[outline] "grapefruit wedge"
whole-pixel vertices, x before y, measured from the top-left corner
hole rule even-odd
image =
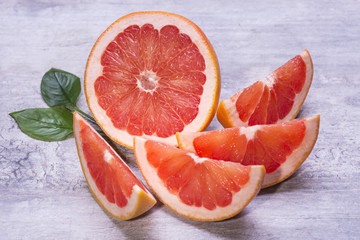
[[[112,216],[117,219],[126,220],[136,217],[150,209],[157,201],[123,161],[121,158],[111,147],[76,111],[73,116],[74,118],[74,134],[79,157],[83,172],[88,184],[89,188],[97,202]]]
[[[110,138],[116,142],[132,149],[133,136],[150,136],[160,141],[176,144],[175,132],[188,131],[200,131],[206,128],[214,116],[218,102],[220,89],[220,78],[217,57],[208,39],[198,26],[184,17],[175,14],[162,12],[137,12],[122,17],[109,26],[96,42],[89,56],[85,72],[85,92],[88,105],[97,123]]]
[[[272,124],[286,121],[294,119],[297,115],[306,97],[312,81],[313,73],[313,66],[311,57],[308,51],[304,50],[301,54],[296,56],[265,78],[242,90],[230,98],[221,101],[217,111],[217,117],[220,123],[225,127],[233,127],[250,126],[264,124]]]
[[[282,123],[267,125],[260,125],[247,127],[233,128],[197,133],[178,133],[177,136],[179,147],[195,153],[202,157],[234,162],[240,163],[244,165],[265,165],[266,172],[262,188],[265,188],[276,184],[288,178],[296,171],[309,155],[313,148],[317,139],[319,128],[320,115],[314,117],[303,119],[298,119]]]
[[[265,171],[263,166],[244,166],[236,163],[214,160],[206,158],[201,158],[188,151],[176,148],[166,144],[136,137],[134,141],[135,153],[137,163],[147,183],[160,200],[171,209],[181,215],[195,220],[204,221],[217,221],[232,217],[241,211],[255,196],[259,191]]]

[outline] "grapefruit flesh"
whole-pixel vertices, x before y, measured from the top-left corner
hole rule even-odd
[[[225,127],[236,127],[278,123],[294,119],[298,113],[306,97],[312,81],[313,71],[313,66],[310,54],[306,49],[302,53],[296,56],[265,78],[242,90],[230,98],[221,101],[217,111],[217,117],[220,123]]]
[[[115,22],[99,37],[90,54],[85,73],[85,91],[88,104],[91,111],[98,124],[111,139],[122,145],[132,148],[133,136],[153,136],[156,140],[176,144],[175,132],[188,131],[200,131],[206,128],[215,114],[220,88],[219,68],[215,52],[203,32],[193,23],[181,16],[162,12],[139,12],[124,16]]]
[[[163,143],[136,137],[134,141],[135,153],[137,163],[146,181],[152,190],[164,204],[179,214],[200,221],[217,221],[232,217],[241,211],[255,196],[259,191],[265,171],[263,166],[245,166],[231,162],[221,161],[198,157],[193,153],[167,145]]]
[[[76,111],[74,114],[74,132],[76,144],[82,168],[90,190],[97,201],[110,215],[118,219],[125,220],[136,217],[150,209],[156,202],[155,198],[151,194],[123,161],[121,158],[110,146]]]
[[[312,150],[318,136],[320,115],[311,118],[299,119],[281,123],[268,125],[260,125],[248,127],[232,128],[199,133],[178,133],[177,136],[179,147],[195,153],[199,156],[226,161],[236,162],[245,165],[265,165],[266,172],[262,188],[269,187],[286,179],[294,173],[306,159]]]

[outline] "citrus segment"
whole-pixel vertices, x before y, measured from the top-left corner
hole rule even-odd
[[[135,154],[138,165],[146,181],[150,187],[162,202],[179,214],[196,220],[205,221],[215,221],[225,219],[235,215],[243,209],[259,191],[265,170],[262,166],[244,166],[237,163],[201,158],[190,152],[161,143],[136,137],[134,141]]]
[[[74,114],[74,133],[79,156],[82,168],[90,190],[97,201],[109,214],[116,218],[124,220],[136,217],[150,209],[156,202],[156,201],[141,182],[128,167],[114,150],[110,146],[76,111]]]
[[[179,147],[194,152],[200,156],[215,159],[240,163],[244,165],[264,165],[266,170],[263,186],[263,188],[271,186],[288,178],[295,172],[309,155],[316,141],[318,134],[320,117],[316,116],[305,119],[299,119],[281,123],[268,125],[260,125],[248,127],[232,128],[199,133],[178,133],[177,136]]]
[[[204,34],[196,25],[183,17],[173,14],[161,12],[139,12],[124,16],[115,22],[99,37],[90,54],[85,73],[85,91],[89,107],[97,122],[110,138],[119,143],[128,147],[132,147],[133,136],[151,136],[159,140],[174,144],[176,143],[175,133],[183,131],[201,131],[209,124],[215,113],[215,109],[218,101],[220,80],[218,63],[214,50]]]
[[[220,123],[225,127],[231,127],[250,126],[262,124],[270,124],[282,122],[294,119],[299,111],[305,99],[311,84],[313,73],[313,67],[311,57],[308,51],[304,50],[301,54],[296,56],[265,78],[244,89],[228,99],[221,101],[217,111],[217,117]]]

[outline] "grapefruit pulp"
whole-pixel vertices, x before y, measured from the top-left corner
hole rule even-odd
[[[151,194],[123,161],[120,157],[102,137],[76,112],[74,114],[74,134],[79,157],[83,172],[88,184],[89,188],[97,202],[112,216],[117,219],[126,220],[136,217],[150,209],[156,202],[155,198]]]
[[[217,111],[217,117],[220,123],[225,127],[233,127],[250,126],[262,124],[272,124],[286,121],[294,119],[298,113],[305,99],[311,84],[313,75],[313,66],[311,57],[308,51],[304,50],[301,54],[297,55],[265,78],[242,90],[230,98],[221,101]]]
[[[160,141],[176,144],[175,132],[188,131],[200,131],[206,128],[214,116],[218,102],[220,87],[219,67],[216,55],[210,43],[200,28],[186,18],[175,14],[162,12],[137,12],[122,17],[109,26],[96,42],[89,56],[85,72],[85,92],[88,105],[97,123],[110,138],[116,142],[132,149],[133,136],[150,136]]]
[[[245,165],[265,165],[266,172],[262,188],[268,187],[278,183],[288,178],[296,171],[309,155],[313,148],[318,135],[320,116],[303,119],[298,119],[282,123],[267,125],[260,125],[248,127],[233,128],[197,133],[177,133],[178,144],[180,148],[188,150],[197,154],[201,157],[206,157],[221,160],[235,162]]]
[[[245,166],[231,162],[221,161],[198,157],[193,153],[162,143],[135,137],[134,142],[134,150],[137,163],[147,183],[160,200],[171,209],[181,215],[195,220],[204,221],[217,221],[232,217],[238,213],[253,199],[260,189],[263,179],[265,171],[263,166]]]

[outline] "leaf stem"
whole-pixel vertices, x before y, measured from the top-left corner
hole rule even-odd
[[[76,106],[75,105],[73,106],[75,110],[79,112],[79,113],[83,115],[92,121],[96,123],[95,119],[91,116],[87,114],[81,110]]]
[[[95,130],[100,134],[106,135],[102,130]]]

